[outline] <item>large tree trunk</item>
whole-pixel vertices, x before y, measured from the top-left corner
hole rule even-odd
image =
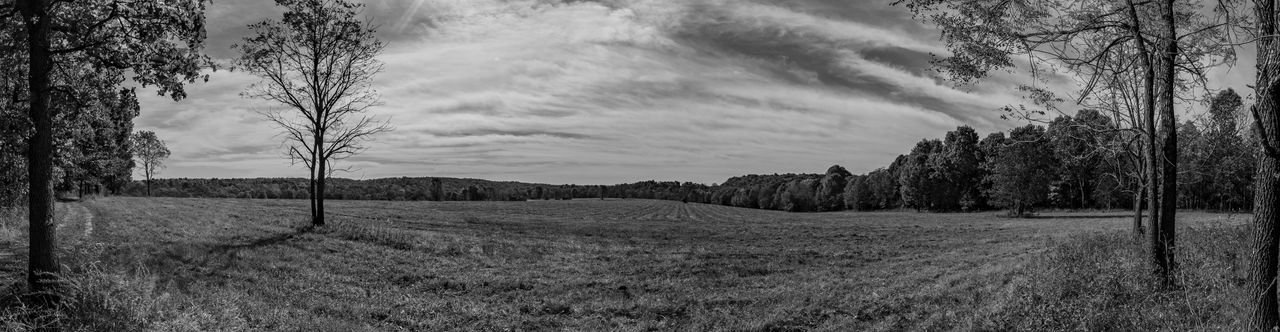
[[[50,19],[47,15],[45,0],[27,0],[18,3],[26,23],[29,61],[28,87],[29,91],[29,116],[34,126],[34,132],[29,141],[28,159],[29,199],[29,265],[27,282],[33,292],[48,293],[47,300],[57,299],[51,293],[57,286],[59,266],[54,250],[56,245],[54,218],[54,198],[52,184],[53,152],[53,125],[49,91],[52,62],[48,34],[50,30]]]
[[[1164,285],[1171,285],[1171,271],[1176,267],[1175,260],[1176,222],[1178,157],[1175,109],[1176,61],[1178,50],[1176,23],[1174,13],[1174,0],[1166,0],[1163,7],[1163,15],[1165,27],[1165,50],[1161,54],[1161,67],[1163,76],[1162,117],[1162,131],[1165,132],[1161,163],[1163,167],[1162,176],[1159,225],[1160,229],[1157,243],[1153,243],[1153,257],[1157,263],[1157,272]]]
[[[1252,247],[1254,254],[1250,272],[1251,288],[1253,299],[1249,331],[1269,331],[1280,323],[1280,316],[1278,312],[1276,280],[1278,267],[1277,252],[1280,248],[1280,230],[1277,226],[1277,222],[1280,218],[1280,211],[1276,203],[1280,198],[1280,160],[1273,156],[1263,156],[1258,161],[1256,173],[1253,225],[1254,230]],[[1266,121],[1263,125],[1269,137],[1264,138],[1273,146],[1280,143],[1277,133],[1275,105],[1274,101],[1264,110],[1260,108],[1261,120]]]
[[[1257,72],[1255,90],[1255,104],[1252,109],[1257,133],[1263,150],[1258,159],[1255,180],[1254,213],[1253,217],[1254,233],[1252,247],[1254,254],[1250,274],[1250,287],[1253,298],[1248,329],[1254,331],[1271,331],[1280,324],[1280,307],[1277,302],[1277,253],[1280,249],[1280,229],[1276,226],[1280,218],[1280,207],[1276,206],[1280,198],[1280,160],[1276,148],[1280,146],[1280,117],[1277,113],[1277,108],[1280,104],[1280,52],[1275,37],[1257,39]],[[1276,0],[1256,0],[1257,32],[1259,36],[1277,36]]]

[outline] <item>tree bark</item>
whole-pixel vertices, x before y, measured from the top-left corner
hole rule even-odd
[[[1143,212],[1142,207],[1145,199],[1144,190],[1140,184],[1136,184],[1133,206],[1134,213],[1133,222],[1133,229],[1132,229],[1135,239],[1140,239],[1144,232],[1142,221]]]
[[[1251,246],[1254,252],[1250,273],[1250,288],[1253,298],[1247,330],[1256,331],[1270,331],[1280,325],[1280,307],[1277,300],[1277,253],[1280,249],[1280,229],[1276,226],[1280,218],[1280,207],[1276,206],[1280,198],[1280,158],[1275,149],[1280,145],[1280,115],[1276,115],[1280,99],[1280,51],[1276,42],[1277,26],[1276,0],[1254,0],[1257,21],[1257,34],[1264,37],[1257,40],[1257,72],[1255,90],[1255,104],[1252,110],[1255,121],[1255,130],[1259,138],[1262,151],[1259,155],[1255,177],[1254,213],[1253,218],[1254,234]]]
[[[1156,258],[1158,275],[1165,286],[1171,285],[1171,273],[1176,267],[1175,261],[1176,235],[1175,227],[1177,203],[1177,173],[1178,159],[1175,106],[1176,60],[1179,51],[1174,10],[1174,0],[1166,0],[1163,7],[1163,16],[1165,27],[1165,49],[1162,53],[1161,68],[1163,72],[1162,121],[1162,130],[1165,134],[1161,162],[1163,167],[1162,176],[1159,225],[1160,229],[1158,240],[1152,247],[1160,250],[1152,252],[1155,260]]]
[[[316,214],[313,220],[313,225],[318,226],[325,226],[325,220],[324,205],[325,195],[326,165],[325,159],[322,155],[320,159],[317,163],[318,170],[317,179],[317,185]]]
[[[45,300],[56,301],[56,296],[51,293],[56,290],[60,270],[55,251],[56,243],[54,219],[54,201],[52,183],[53,153],[53,121],[49,93],[52,58],[49,39],[50,21],[46,11],[48,4],[41,0],[27,0],[19,3],[27,32],[29,67],[28,78],[29,100],[29,116],[35,130],[29,140],[28,161],[29,262],[27,281],[32,292],[46,294]]]
[[[310,215],[314,224],[316,214],[316,178],[315,174],[316,168],[314,162],[307,168],[309,172],[308,191],[308,197],[310,205]],[[312,160],[314,161],[314,153]]]
[[[1268,331],[1280,324],[1280,314],[1278,309],[1276,281],[1277,273],[1277,252],[1280,248],[1280,230],[1277,226],[1277,222],[1280,218],[1280,212],[1276,203],[1280,198],[1280,160],[1273,156],[1264,156],[1258,160],[1256,175],[1253,224],[1254,230],[1252,247],[1254,254],[1250,272],[1251,288],[1253,299],[1249,331]],[[1274,124],[1276,119],[1274,102],[1267,111],[1258,110],[1264,120]],[[1280,129],[1274,126],[1268,126],[1267,131],[1270,137],[1265,138],[1273,144],[1280,143],[1280,137],[1277,137],[1275,130]]]
[[[317,131],[313,136],[313,148],[311,164],[313,176],[312,182],[312,226],[324,226],[323,214],[324,182],[325,177],[324,158],[321,152],[323,147],[322,134]],[[318,123],[315,127],[319,128]]]

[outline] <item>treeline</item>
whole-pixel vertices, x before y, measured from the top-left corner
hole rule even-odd
[[[711,191],[708,185],[692,183],[648,181],[607,186],[587,185],[557,185],[461,178],[400,177],[363,180],[336,178],[329,179],[324,198],[340,200],[447,201],[500,201],[547,200],[585,198],[639,198],[707,202]],[[199,179],[190,178],[152,179],[152,196],[173,197],[240,198],[271,199],[307,199],[308,180],[299,178]],[[130,196],[146,196],[146,184],[141,181],[134,181],[124,188],[123,194]]]
[[[118,193],[130,182],[134,164],[131,137],[134,119],[140,112],[134,89],[100,88],[77,99],[57,94],[53,102],[59,109],[78,110],[74,112],[63,112],[52,118],[55,124],[52,183],[56,190],[71,195],[82,195],[88,193]],[[27,138],[31,133],[25,107],[0,101],[0,208],[17,206],[25,202],[28,189],[27,156],[29,148]]]
[[[943,139],[926,139],[917,143],[909,153],[899,156],[886,167],[856,176],[837,164],[821,174],[750,175],[731,178],[715,189],[710,202],[730,206],[801,212],[814,211],[910,209],[936,212],[1005,209],[1017,215],[1044,208],[1077,209],[1109,209],[1133,207],[1144,187],[1141,156],[1135,140],[1139,134],[1116,124],[1098,110],[1084,109],[1073,116],[1061,115],[1045,125],[1029,125],[981,137],[973,128],[963,126],[946,133]],[[1247,211],[1252,206],[1252,179],[1255,163],[1252,137],[1237,124],[1242,104],[1238,95],[1228,89],[1214,97],[1207,118],[1183,123],[1179,129],[1179,208]]]
[[[857,175],[837,165],[820,174],[739,175],[717,185],[669,181],[648,181],[615,185],[558,185],[451,178],[390,178],[363,180],[331,178],[325,199],[374,200],[517,201],[535,199],[614,198],[660,199],[796,212],[853,210],[863,211],[901,209],[938,212],[1007,209],[1016,216],[1044,208],[1073,209],[1106,209],[1133,208],[1144,201],[1145,170],[1138,139],[1141,134],[1094,109],[1083,109],[1073,116],[1062,115],[1043,125],[1028,125],[984,136],[964,125],[946,133],[941,139],[924,139],[885,167]],[[1256,160],[1253,152],[1254,138],[1238,124],[1242,107],[1241,98],[1229,89],[1213,97],[1207,117],[1180,125],[1178,205],[1183,208],[1240,211],[1252,208],[1252,178]],[[154,196],[283,199],[307,199],[307,180],[295,178],[225,179],[183,179],[155,179],[152,184]],[[124,195],[145,196],[144,183],[135,180],[123,189]]]

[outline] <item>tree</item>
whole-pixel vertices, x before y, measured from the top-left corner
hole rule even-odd
[[[1280,45],[1277,41],[1280,30],[1280,0],[1254,0],[1256,24],[1252,32],[1256,49],[1257,71],[1254,92],[1255,105],[1251,108],[1260,147],[1255,179],[1253,226],[1254,232],[1252,247],[1255,254],[1252,260],[1250,272],[1250,286],[1253,296],[1248,329],[1255,331],[1270,331],[1280,325],[1280,308],[1277,304],[1277,256],[1280,249],[1280,229],[1277,224],[1280,220],[1280,150],[1280,108]]]
[[[1093,198],[1099,179],[1099,169],[1101,165],[1101,156],[1107,149],[1110,120],[1094,109],[1082,109],[1074,116],[1059,116],[1049,123],[1046,133],[1060,167],[1058,177],[1055,181],[1054,194],[1058,207],[1080,209],[1096,205]]]
[[[816,200],[819,211],[839,211],[845,209],[845,202],[844,193],[848,180],[852,175],[849,171],[838,165],[832,165],[819,181]]]
[[[5,54],[16,55],[5,65],[24,68],[26,81],[18,83],[12,99],[21,99],[27,111],[30,133],[26,142],[27,150],[26,166],[28,183],[29,261],[28,282],[33,291],[46,294],[46,300],[56,301],[51,291],[56,288],[59,266],[55,254],[53,183],[55,154],[54,135],[57,130],[52,105],[56,94],[59,98],[76,98],[81,91],[75,89],[75,79],[65,74],[87,72],[104,80],[122,83],[127,73],[142,86],[157,86],[160,94],[167,94],[177,100],[186,96],[182,86],[205,76],[200,71],[210,65],[208,59],[200,54],[204,38],[204,0],[146,1],[99,0],[71,1],[37,0],[0,1],[0,20],[4,20],[1,45],[12,46]]]
[[[778,207],[784,211],[793,212],[810,212],[816,210],[815,194],[819,184],[819,179],[810,178],[793,180],[778,189],[779,201]]]
[[[358,18],[359,9],[364,6],[341,0],[276,0],[276,4],[287,9],[281,20],[267,20],[248,26],[251,35],[232,47],[241,51],[235,65],[263,79],[250,87],[244,96],[285,105],[287,109],[264,112],[267,118],[282,129],[287,158],[294,162],[300,162],[309,170],[312,225],[324,225],[325,180],[336,170],[333,163],[356,154],[366,149],[365,143],[377,134],[391,130],[389,123],[376,121],[366,113],[379,104],[378,96],[371,86],[373,77],[382,70],[382,65],[376,58],[386,46],[375,37],[375,28]]]
[[[1068,74],[1079,77],[1081,89],[1074,96],[1078,104],[1097,96],[1093,93],[1105,82],[1128,76],[1139,69],[1143,72],[1142,105],[1146,111],[1142,130],[1146,139],[1146,180],[1151,213],[1150,250],[1154,271],[1166,285],[1172,270],[1177,187],[1176,91],[1205,81],[1204,68],[1215,64],[1205,59],[1229,61],[1235,56],[1221,24],[1207,20],[1196,2],[1170,0],[1151,2],[1088,0],[1084,1],[932,0],[895,0],[892,4],[905,6],[917,16],[926,18],[938,27],[951,55],[938,61],[939,66],[955,81],[962,84],[985,78],[991,70],[1027,67],[1036,80],[1043,75]],[[1056,102],[1051,93],[1036,87],[1024,87],[1038,106],[1048,109]],[[1159,94],[1163,148],[1158,158],[1155,126],[1157,79],[1160,83]],[[1020,112],[1026,109],[1006,107],[1018,116],[1030,118],[1045,111]],[[1133,42],[1138,56],[1125,58],[1125,45]],[[1025,55],[1029,66],[1018,66]],[[1116,66],[1116,62],[1141,64]],[[1158,178],[1157,168],[1166,176]]]
[[[151,183],[154,176],[161,169],[165,167],[163,161],[170,156],[170,151],[163,140],[159,139],[154,132],[148,131],[142,131],[135,133],[132,137],[132,143],[135,157],[142,167],[146,183],[146,192],[147,196],[151,196]]]
[[[943,142],[936,140],[920,140],[904,160],[899,175],[899,179],[903,201],[906,206],[914,207],[917,211],[933,209],[934,203],[938,198],[938,189],[944,185],[938,181],[940,175],[936,174],[936,169],[929,160],[938,156],[942,150]]]
[[[1020,217],[1028,214],[1039,204],[1048,199],[1049,187],[1055,176],[1056,163],[1051,146],[1047,143],[1044,127],[1031,125],[1015,128],[994,155],[990,163],[991,197],[994,203],[1010,210],[1011,215]]]
[[[444,193],[442,181],[440,178],[432,178],[430,184],[430,191],[431,199],[435,201],[444,201]],[[537,190],[539,197],[541,194],[541,187],[538,187]]]
[[[1204,133],[1203,163],[1199,168],[1204,174],[1208,184],[1205,189],[1210,207],[1222,210],[1235,210],[1247,208],[1246,204],[1252,201],[1249,190],[1256,163],[1255,154],[1250,149],[1251,145],[1242,134],[1237,120],[1243,109],[1243,100],[1234,90],[1228,89],[1218,93],[1209,103],[1210,122]]]
[[[81,195],[104,186],[114,191],[119,189],[130,180],[134,165],[130,138],[133,133],[133,120],[139,113],[139,106],[133,89],[119,89],[110,81],[94,84],[79,84],[77,89],[82,91],[82,97],[73,99],[59,98],[60,109],[75,109],[79,112],[62,112],[54,118],[58,128],[56,141],[59,148],[56,155],[57,165],[63,175],[57,185],[63,190],[78,190]]]
[[[984,157],[979,147],[979,136],[973,128],[966,126],[960,126],[955,130],[947,132],[944,141],[944,148],[938,162],[938,171],[946,181],[946,209],[951,210],[962,208],[968,210],[974,210],[985,204],[985,198],[981,191],[980,185],[984,175],[980,165]]]

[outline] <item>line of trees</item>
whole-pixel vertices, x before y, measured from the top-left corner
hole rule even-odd
[[[60,266],[56,254],[54,195],[57,187],[85,188],[88,178],[97,178],[108,187],[123,184],[130,159],[123,156],[137,107],[131,92],[120,92],[127,78],[144,87],[156,87],[159,93],[178,99],[185,97],[184,85],[208,76],[200,71],[213,66],[209,58],[201,54],[204,37],[204,0],[150,1],[87,0],[83,1],[11,0],[0,2],[0,74],[0,110],[5,114],[3,151],[10,154],[1,163],[19,186],[26,186],[18,194],[25,197],[28,216],[28,284],[43,303],[56,303]],[[14,152],[24,157],[12,158]]]
[[[460,178],[399,177],[362,180],[329,178],[325,199],[345,200],[438,201],[508,201],[598,198],[622,198],[655,199],[705,203],[710,201],[712,186],[688,182],[662,181],[645,181],[633,183],[601,186],[597,185],[558,185]],[[266,199],[307,199],[310,179],[296,178],[258,178],[212,179],[173,178],[151,180],[151,196],[170,197],[239,198]],[[147,181],[133,181],[121,191],[124,196],[148,196]]]
[[[889,166],[854,176],[840,166],[833,166],[824,174],[751,175],[732,178],[716,188],[711,203],[741,207],[802,212],[815,211],[909,209],[938,212],[1007,209],[1014,215],[1022,215],[1043,208],[1072,209],[1112,209],[1133,206],[1143,201],[1145,182],[1141,176],[1141,161],[1126,157],[1132,135],[1122,135],[1121,128],[1097,110],[1083,109],[1074,116],[1061,115],[1045,125],[1029,125],[991,134],[981,139],[974,129],[964,126],[946,133],[944,139],[925,139],[916,144],[908,154],[900,155]],[[1240,96],[1228,88],[1213,97],[1207,118],[1182,123],[1179,148],[1181,157],[1178,207],[1230,211],[1248,211],[1252,205],[1252,178],[1256,161],[1253,138],[1237,124],[1244,115]]]
[[[942,139],[924,139],[884,168],[856,175],[837,165],[820,174],[748,175],[730,178],[720,185],[651,181],[605,186],[556,185],[449,178],[392,178],[365,180],[330,178],[324,199],[393,200],[501,201],[539,199],[608,198],[662,199],[794,212],[907,209],[936,212],[973,211],[1008,209],[1012,215],[1024,215],[1039,209],[1109,209],[1141,207],[1146,190],[1141,161],[1128,148],[1134,138],[1099,110],[1085,109],[1072,116],[1062,115],[1043,125],[1029,125],[981,137],[975,130],[964,125],[946,133]],[[1229,88],[1212,97],[1207,115],[1181,124],[1178,207],[1225,211],[1246,211],[1252,206],[1252,178],[1256,161],[1254,137],[1237,122],[1246,118],[1241,97]],[[154,179],[155,196],[284,199],[310,198],[308,179],[268,178],[262,179]],[[125,195],[146,196],[146,182],[136,182],[123,189]]]

